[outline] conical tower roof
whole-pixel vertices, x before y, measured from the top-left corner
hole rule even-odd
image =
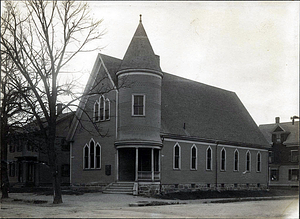
[[[135,33],[125,54],[121,65],[119,69],[119,71],[130,70],[149,70],[161,72],[161,70],[159,60],[159,56],[155,55],[142,23],[142,22],[141,18],[140,21]]]

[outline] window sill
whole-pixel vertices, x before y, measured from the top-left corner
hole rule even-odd
[[[109,119],[104,120],[100,120],[94,121],[96,120],[92,121],[95,123],[99,123],[103,122],[110,121],[110,117]]]
[[[85,171],[94,171],[101,170],[101,168],[92,168],[94,169],[90,168],[91,169],[86,168],[82,170]]]

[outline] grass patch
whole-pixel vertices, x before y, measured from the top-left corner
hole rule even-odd
[[[296,188],[291,188],[289,189],[271,189],[267,191],[266,190],[256,191],[245,190],[237,191],[205,191],[183,192],[178,192],[163,194],[157,195],[154,197],[162,199],[179,200],[190,200],[201,199],[222,198],[235,198],[256,197],[262,197],[283,196],[289,196],[298,195],[298,189]]]
[[[31,200],[17,199],[13,199],[14,202],[21,202],[33,204],[44,204],[48,202],[44,200]]]

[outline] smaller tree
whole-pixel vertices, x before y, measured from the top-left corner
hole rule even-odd
[[[59,95],[69,90],[70,84],[58,85],[58,78],[62,70],[72,59],[75,55],[84,50],[85,46],[92,41],[100,39],[104,33],[97,30],[103,20],[93,21],[89,14],[87,3],[71,1],[57,1],[30,0],[18,3],[24,8],[21,13],[18,9],[18,5],[6,1],[6,12],[1,17],[1,51],[12,60],[16,69],[20,76],[20,81],[26,82],[26,87],[17,82],[14,87],[20,95],[27,107],[25,112],[29,115],[33,116],[44,138],[47,149],[49,161],[49,165],[53,179],[53,186],[54,198],[53,203],[62,203],[61,186],[60,188],[61,179],[58,173],[58,168],[57,151],[55,147],[56,129],[56,125],[59,114],[56,110],[58,103]],[[29,88],[25,94],[24,88]],[[70,103],[64,106],[69,107]]]
[[[6,53],[1,52],[1,84],[0,82],[1,90],[1,101],[0,110],[1,118],[0,127],[1,133],[0,137],[1,149],[1,182],[2,198],[8,198],[9,181],[8,174],[8,162],[7,155],[8,145],[11,133],[16,129],[20,128],[26,122],[25,115],[24,110],[25,112],[26,105],[22,99],[19,92],[14,88],[17,83],[19,87],[23,87],[24,94],[26,94],[28,88],[24,87],[17,74],[14,64],[5,54]]]

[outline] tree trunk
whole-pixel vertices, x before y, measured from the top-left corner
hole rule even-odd
[[[49,137],[48,141],[49,157],[49,161],[51,169],[53,180],[53,204],[58,204],[63,203],[62,199],[61,186],[61,180],[58,162],[57,157],[57,150],[55,145],[56,133],[56,121],[52,122],[52,120],[49,124]]]
[[[59,173],[57,169],[54,176],[53,183],[54,197],[53,204],[58,204],[63,203],[62,199],[61,186],[61,178]]]
[[[9,198],[8,192],[9,190],[9,180],[8,176],[7,165],[6,160],[3,160],[1,164],[1,187],[2,195],[2,199],[7,198]]]
[[[7,133],[7,121],[4,115],[1,119],[1,132],[0,136],[1,152],[1,183],[2,199],[5,198],[9,198],[8,192],[9,190],[9,184],[7,158],[7,137],[6,139]]]

